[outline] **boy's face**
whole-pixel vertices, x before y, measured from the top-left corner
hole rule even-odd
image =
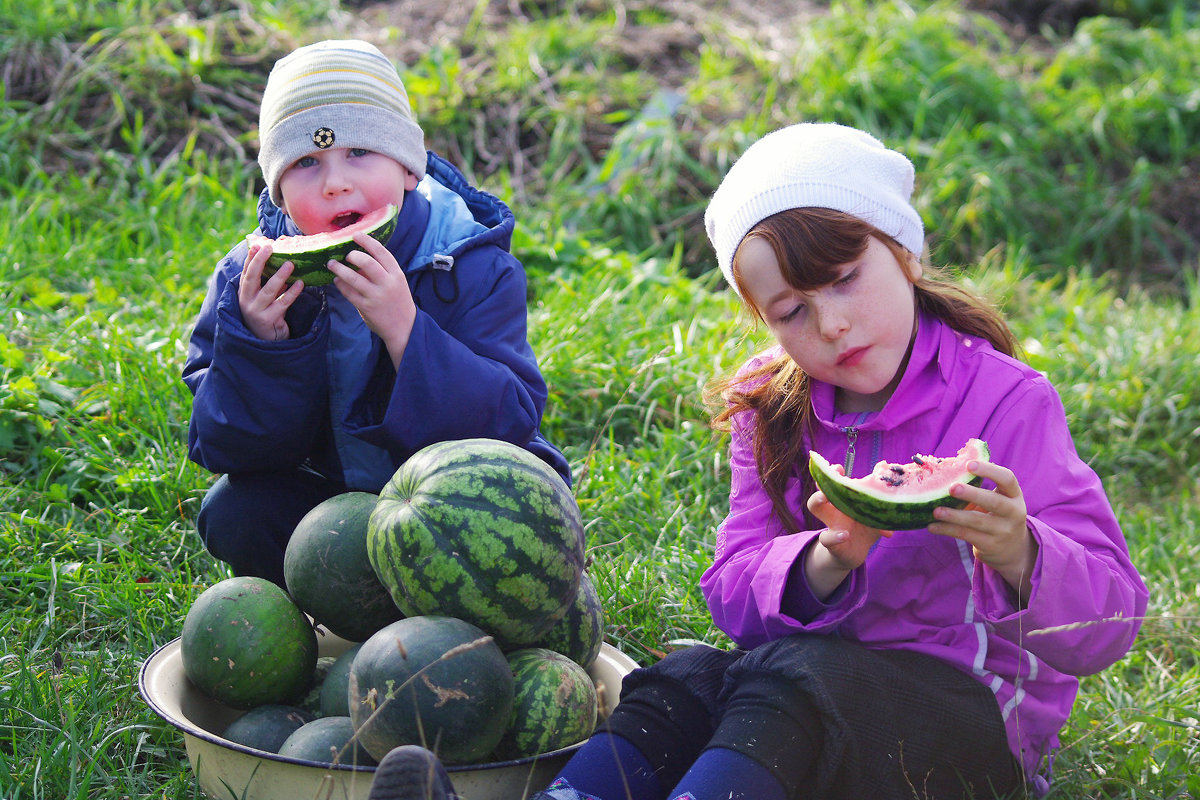
[[[389,156],[360,148],[333,148],[326,150],[317,150],[303,157],[286,169],[280,179],[283,208],[304,235],[333,231],[354,223],[370,212],[391,203],[402,207],[404,193],[415,188],[418,182],[416,176]]]

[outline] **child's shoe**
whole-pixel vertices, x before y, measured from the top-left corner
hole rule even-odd
[[[377,767],[367,800],[458,800],[449,777],[439,759],[431,751],[416,745],[407,745],[394,748],[388,753]]]
[[[577,791],[564,779],[558,778],[545,790],[532,795],[528,800],[602,800],[594,796]]]

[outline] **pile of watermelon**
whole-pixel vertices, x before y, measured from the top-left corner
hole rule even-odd
[[[582,741],[594,728],[600,703],[588,669],[597,657],[604,637],[601,600],[585,569],[583,525],[571,490],[549,466],[522,448],[494,440],[474,439],[432,444],[403,464],[379,495],[351,491],[319,504],[299,523],[286,550],[284,569],[287,591],[263,579],[239,576],[216,583],[199,596],[185,618],[181,640],[183,666],[190,681],[207,696],[245,713],[223,732],[224,738],[249,747],[311,761],[373,765],[394,747],[415,742],[436,751],[446,764],[471,764],[543,754]],[[318,658],[317,636],[323,628],[355,644],[337,657]]]

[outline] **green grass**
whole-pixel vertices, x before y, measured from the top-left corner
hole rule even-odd
[[[842,2],[786,32],[787,51],[715,14],[688,17],[682,34],[671,11],[566,2],[523,5],[524,17],[497,19],[483,3],[457,39],[433,41],[409,61],[406,82],[433,146],[513,205],[521,224],[514,245],[531,272],[530,332],[552,392],[544,427],[572,461],[596,585],[607,603],[609,639],[646,664],[680,638],[722,643],[697,589],[726,500],[725,442],[708,429],[702,389],[764,342],[763,331],[745,332],[734,300],[718,281],[699,221],[706,199],[728,163],[760,133],[795,119],[830,118],[866,126],[913,154],[935,260],[955,266],[1008,312],[1032,362],[1060,387],[1080,452],[1104,478],[1151,593],[1150,619],[1128,658],[1084,682],[1059,755],[1057,798],[1179,798],[1200,796],[1200,624],[1200,254],[1196,176],[1200,163],[1197,17],[1184,3],[1113,1],[1075,30],[1027,38],[958,4]],[[189,397],[179,378],[191,324],[214,261],[253,225],[255,95],[272,60],[308,38],[346,34],[360,12],[330,4],[198,2],[51,3],[28,9],[0,1],[0,136],[0,618],[0,795],[10,800],[196,797],[179,736],[138,699],[134,681],[143,658],[178,633],[191,600],[226,573],[200,549],[191,527],[209,476],[184,457]],[[377,23],[385,50],[407,36]]]

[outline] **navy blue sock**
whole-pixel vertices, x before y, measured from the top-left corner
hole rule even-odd
[[[650,763],[634,745],[622,737],[600,730],[592,736],[571,758],[557,776],[566,780],[575,790],[606,800],[661,800],[663,791]]]
[[[672,800],[787,800],[788,794],[772,772],[748,756],[727,748],[714,747],[705,750],[669,795]]]

